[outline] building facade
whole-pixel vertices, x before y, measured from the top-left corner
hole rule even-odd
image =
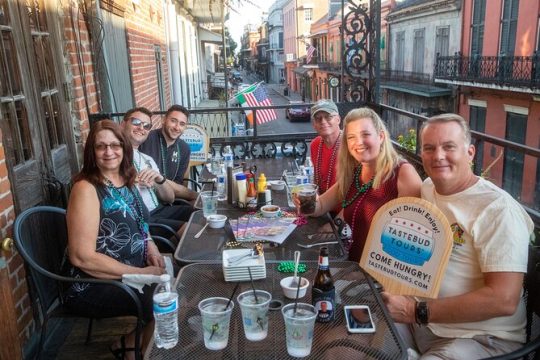
[[[430,116],[438,113],[455,111],[454,95],[451,87],[441,84],[435,84],[433,74],[437,54],[444,56],[459,51],[461,42],[461,0],[448,1],[444,0],[429,1],[407,0],[397,4],[388,14],[385,19],[387,26],[386,42],[389,47],[386,69],[381,70],[381,86],[383,103],[415,113]],[[395,137],[401,134],[407,134],[410,129],[416,129],[416,124],[394,113],[389,125],[391,134]]]
[[[276,0],[269,9],[268,19],[269,55],[269,83],[285,83],[284,60],[284,55],[283,46],[284,41],[283,18],[283,6],[286,0]]]
[[[539,28],[540,3],[535,0],[463,0],[463,30],[461,47],[457,54],[437,59],[435,74],[435,82],[443,84],[449,84],[457,87],[458,112],[468,120],[472,129],[537,149],[540,145],[540,70],[540,63],[538,55],[540,45]],[[515,198],[536,211],[540,211],[540,165],[536,158],[494,145],[485,146],[479,142],[474,166],[493,182],[507,191]]]

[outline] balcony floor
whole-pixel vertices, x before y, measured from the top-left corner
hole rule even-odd
[[[113,357],[109,350],[109,346],[117,340],[122,335],[126,334],[134,328],[135,324],[135,317],[121,317],[108,319],[94,320],[93,329],[90,343],[85,345],[88,322],[86,319],[63,319],[61,324],[55,333],[54,338],[50,340],[46,346],[46,354],[45,359],[69,360],[77,358],[103,360],[111,360]]]

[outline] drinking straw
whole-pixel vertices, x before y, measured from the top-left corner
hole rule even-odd
[[[234,295],[238,288],[240,284],[241,283],[237,283],[233,290],[233,291],[223,311],[226,311],[232,300]]]
[[[294,314],[296,314],[297,310],[298,299],[299,295],[300,286],[302,281],[302,277],[300,275],[299,280],[297,285],[297,289],[295,299],[294,310]]]
[[[232,294],[231,294],[229,299],[226,305],[223,310],[224,311],[226,311],[232,300],[234,295],[238,288],[240,284],[241,283],[237,283],[233,290]],[[218,328],[219,327],[217,323],[215,323],[212,327],[212,331],[210,337],[211,340],[213,336]]]
[[[247,267],[250,279],[253,292],[255,299],[255,303],[258,303],[258,300],[254,285],[254,284],[250,268],[251,267]]]

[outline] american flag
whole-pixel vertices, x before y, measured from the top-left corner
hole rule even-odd
[[[250,107],[265,106],[273,106],[263,86],[259,85],[254,91],[244,94],[245,99]],[[261,124],[277,119],[276,113],[274,109],[265,109],[261,110],[256,110],[256,118],[257,124]]]
[[[306,64],[308,64],[310,63],[313,56],[316,50],[316,48],[310,44],[309,44],[307,48],[307,51]]]

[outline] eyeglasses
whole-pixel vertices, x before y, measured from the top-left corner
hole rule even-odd
[[[145,130],[149,130],[152,128],[152,124],[149,122],[145,122],[140,119],[136,118],[131,118],[131,123],[133,126],[140,127],[142,124],[143,129]]]
[[[109,144],[100,143],[96,144],[95,144],[94,148],[98,151],[103,152],[107,150],[107,148],[109,148],[113,151],[118,151],[122,150],[123,146],[123,144],[121,143],[113,143]]]
[[[322,123],[323,120],[327,122],[328,123],[332,121],[336,115],[334,115],[328,114],[324,115],[320,114],[322,115],[317,115],[313,118],[313,122],[318,124]]]

